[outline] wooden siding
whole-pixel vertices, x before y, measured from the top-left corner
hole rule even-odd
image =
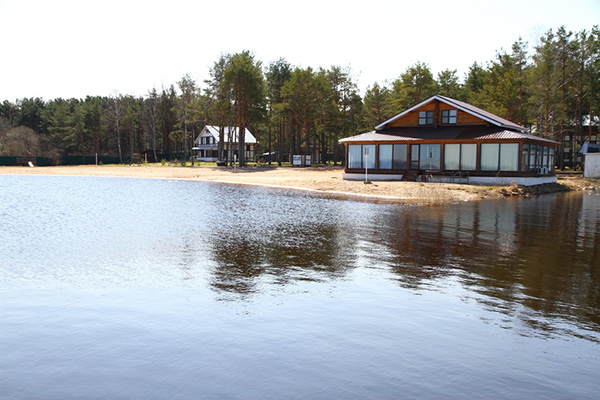
[[[458,110],[457,115],[457,124],[455,125],[487,125],[490,124],[486,121],[471,114]]]
[[[434,126],[441,125],[441,110],[452,110],[457,108],[448,105],[437,100],[426,104],[420,108],[407,114],[401,118],[389,124],[389,127],[412,127],[419,126],[419,111],[434,111]],[[462,125],[488,125],[488,122],[469,113],[457,109],[457,124],[443,124],[443,126]]]

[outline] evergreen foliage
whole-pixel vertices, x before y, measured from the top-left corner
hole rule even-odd
[[[572,32],[563,27],[545,32],[533,46],[519,38],[509,50],[499,49],[494,59],[484,63],[474,62],[461,81],[456,70],[443,70],[434,75],[427,64],[419,61],[401,72],[394,81],[369,85],[362,98],[350,67],[332,66],[328,69],[292,66],[284,58],[271,62],[266,68],[248,51],[220,56],[209,71],[210,78],[200,86],[187,74],[176,85],[158,90],[153,88],[143,97],[116,94],[108,97],[89,96],[84,99],[59,99],[24,98],[15,102],[3,101],[0,105],[0,155],[47,156],[57,159],[78,156],[118,156],[120,162],[131,162],[144,154],[154,161],[170,159],[190,159],[194,138],[206,124],[252,129],[259,142],[258,153],[269,153],[268,161],[288,162],[292,154],[312,154],[319,161],[341,161],[340,138],[371,130],[382,122],[436,93],[467,102],[529,128],[531,133],[555,140],[574,148],[581,144],[573,141],[585,136],[590,118],[595,121],[600,113],[600,29],[595,25],[590,31]],[[221,130],[218,154],[223,161],[224,130]],[[244,142],[240,140],[238,154],[244,155]]]

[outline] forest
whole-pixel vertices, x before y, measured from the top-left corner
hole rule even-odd
[[[291,154],[313,154],[317,162],[343,162],[343,149],[338,143],[339,139],[371,130],[379,123],[434,94],[439,94],[464,101],[526,127],[532,134],[555,140],[563,144],[557,167],[573,166],[572,149],[579,149],[583,140],[595,140],[600,112],[600,29],[595,25],[591,30],[572,32],[563,27],[544,33],[532,47],[520,38],[508,50],[500,49],[493,60],[472,63],[464,77],[459,77],[456,70],[443,70],[435,76],[426,63],[417,61],[392,81],[374,82],[361,96],[350,67],[332,66],[328,68],[295,67],[282,58],[265,65],[249,51],[222,55],[211,67],[207,81],[197,82],[185,74],[178,83],[159,90],[152,88],[142,97],[120,94],[103,97],[89,96],[84,99],[58,99],[25,98],[12,102],[5,100],[0,105],[0,157],[43,157],[53,163],[87,163],[100,162],[129,163],[141,159],[156,162],[168,160],[191,160],[194,139],[205,125],[230,126],[250,129],[259,142],[259,154],[269,154],[268,160],[281,164],[289,161]],[[257,160],[243,160],[244,140],[239,143],[240,165]],[[221,135],[219,154],[223,154],[224,139]]]

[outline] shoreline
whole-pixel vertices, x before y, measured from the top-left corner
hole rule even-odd
[[[173,166],[152,164],[127,166],[117,165],[97,165],[33,167],[0,167],[0,174],[20,175],[87,176],[170,179],[248,185],[279,189],[309,192],[338,197],[409,204],[442,204],[520,196],[532,196],[563,191],[592,190],[600,189],[600,180],[589,179],[571,176],[560,178],[557,184],[543,185],[529,187],[503,186],[490,186],[442,183],[383,181],[366,184],[362,181],[346,181],[342,179],[343,167],[326,166],[310,167],[275,167],[261,166],[240,168],[208,166]]]

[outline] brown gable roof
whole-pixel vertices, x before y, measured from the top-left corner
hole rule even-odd
[[[526,128],[474,106],[464,102],[440,95],[435,95],[400,113],[375,127],[377,131],[387,128],[390,123],[399,119],[411,112],[416,110],[429,103],[436,100],[440,101],[486,121],[496,126],[525,133]]]

